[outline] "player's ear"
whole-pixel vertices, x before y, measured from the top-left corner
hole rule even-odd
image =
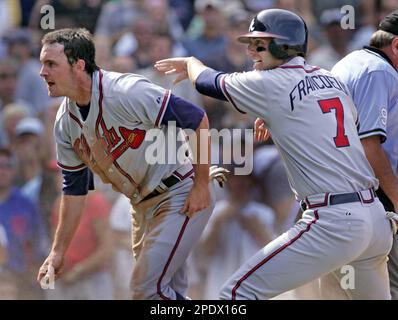
[[[394,38],[392,42],[392,49],[395,55],[396,53],[397,55],[398,47],[398,36],[394,37]]]
[[[76,68],[81,71],[84,71],[85,69],[85,61],[82,59],[78,59],[76,63],[75,64]]]

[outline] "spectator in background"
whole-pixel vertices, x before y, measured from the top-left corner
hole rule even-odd
[[[142,6],[143,1],[127,0],[121,0],[119,1],[110,1],[103,5],[96,25],[95,32],[95,36],[102,36],[109,37],[114,39],[119,37],[122,32],[129,28],[134,21],[138,18],[142,16],[143,9]]]
[[[238,175],[230,174],[226,185],[228,194],[226,199],[217,202],[213,213],[206,227],[193,257],[193,263],[198,267],[198,271],[201,275],[199,284],[202,288],[198,290],[202,299],[218,299],[218,294],[222,286],[229,277],[249,258],[274,238],[274,213],[271,208],[253,200],[253,183],[251,175]],[[228,169],[233,172],[232,168]]]
[[[97,23],[97,19],[100,14],[104,0],[37,0],[30,16],[29,26],[33,29],[37,29],[40,25],[40,21],[42,14],[40,11],[41,7],[45,5],[50,5],[54,8],[56,24],[56,28],[77,27],[83,27],[93,32]]]
[[[167,89],[171,89],[172,93],[179,96],[184,98],[197,105],[202,105],[203,102],[201,97],[192,86],[188,80],[180,83],[174,86],[173,83],[173,79],[163,73],[156,70],[153,66],[156,61],[172,56],[173,41],[169,34],[155,34],[151,39],[151,45],[150,43],[151,50],[147,54],[150,61],[150,65],[148,68],[137,70],[137,73],[142,75],[147,78],[152,82]]]
[[[177,16],[172,7],[169,6],[167,0],[145,0],[143,3],[143,8],[146,15],[149,20],[154,24],[156,33],[166,33],[170,35],[174,42],[180,41],[184,33],[184,30],[181,25],[179,21]]]
[[[16,94],[17,81],[18,71],[18,67],[14,60],[10,58],[6,58],[2,59],[0,57],[0,146],[7,146],[11,142],[9,134],[13,132],[8,132],[8,130],[13,131],[15,123],[14,121],[7,125],[6,126],[4,116],[6,105],[14,106],[17,104],[22,106],[31,113],[32,108],[25,100],[17,99]],[[13,113],[10,109],[9,111],[15,115],[17,113]]]
[[[15,132],[18,122],[29,115],[29,111],[27,107],[23,104],[15,103],[7,104],[1,112],[0,110],[0,146],[14,146],[16,139],[16,134]]]
[[[169,3],[171,7],[175,12],[184,30],[185,31],[188,27],[191,21],[194,16],[194,0],[169,0]]]
[[[256,199],[261,203],[263,203],[273,209],[275,213],[275,222],[274,229],[277,234],[281,234],[294,225],[296,215],[300,207],[293,194],[290,188],[285,169],[275,146],[267,144],[256,148],[254,152],[253,167],[253,172],[257,195]]]
[[[132,25],[132,33],[136,42],[136,47],[133,52],[132,55],[135,64],[138,69],[147,67],[151,66],[151,61],[149,57],[148,52],[152,51],[151,44],[152,37],[154,36],[155,31],[155,27],[152,21],[149,20],[144,16],[135,20]]]
[[[50,217],[51,211],[56,198],[59,194],[59,190],[56,186],[55,179],[56,162],[47,159],[55,159],[50,157],[44,158],[50,154],[44,152],[43,147],[47,147],[44,143],[44,137],[45,129],[41,121],[36,118],[27,117],[21,120],[16,127],[15,151],[17,159],[18,172],[16,181],[21,188],[22,193],[31,200],[40,210],[44,224],[47,236],[51,238]]]
[[[252,63],[247,57],[245,50],[242,50],[242,44],[237,41],[236,40],[238,36],[247,32],[247,22],[250,18],[248,12],[242,10],[238,10],[240,11],[235,11],[228,16],[227,21],[226,36],[227,34],[227,42],[225,50],[219,58],[219,63],[220,69],[227,73],[231,72],[250,71],[252,67]]]
[[[39,202],[39,190],[40,192],[43,176],[41,146],[42,142],[41,137],[44,131],[44,127],[40,120],[28,117],[23,119],[17,124],[15,133],[16,133],[15,153],[17,158],[18,172],[17,183],[21,188],[22,193],[32,201],[37,206]]]
[[[33,33],[27,29],[14,29],[6,36],[6,41],[8,48],[8,53],[16,62],[18,66],[18,75],[15,92],[16,99],[28,101],[33,109],[30,111],[31,115],[40,117],[43,116],[46,111],[45,109],[48,104],[49,100],[45,83],[41,79],[39,74],[40,68],[40,64],[38,60],[34,55],[35,47],[33,37]]]
[[[13,59],[9,58],[0,59],[0,114],[5,105],[16,102],[19,102],[16,96],[16,91],[18,76],[18,71],[19,71],[17,63]],[[27,106],[29,104],[25,101],[19,101]]]
[[[223,13],[224,11],[224,3],[220,0],[195,0],[195,9],[197,13],[204,22],[203,30],[199,36],[195,38],[189,37],[182,42],[189,55],[194,56],[201,60],[210,67],[217,69],[220,69],[220,57],[222,57],[227,47],[227,38],[225,34],[226,22],[226,18]]]
[[[110,63],[109,68],[110,70],[121,73],[136,73],[136,67],[134,59],[130,56],[113,56]]]
[[[38,264],[45,256],[48,249],[48,239],[46,238],[43,226],[43,222],[36,206],[27,198],[23,195],[19,189],[13,186],[13,180],[15,175],[16,163],[10,151],[6,149],[0,149],[0,224],[4,227],[8,241],[8,257],[6,266],[12,274],[16,280],[17,294],[18,299],[36,299],[42,297],[35,280],[35,272],[38,268]]]
[[[17,293],[16,279],[15,279],[13,274],[10,272],[6,266],[8,258],[8,241],[6,231],[3,225],[0,223],[0,300],[15,300],[18,298]]]
[[[331,70],[334,65],[348,53],[348,48],[351,32],[349,29],[345,30],[341,28],[340,22],[341,24],[342,15],[339,8],[334,9],[330,9],[323,11],[320,19],[325,33],[327,42],[323,44],[312,52],[309,55],[307,60],[309,64],[316,65],[327,70]]]

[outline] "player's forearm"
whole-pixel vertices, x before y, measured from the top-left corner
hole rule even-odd
[[[398,210],[398,181],[392,170],[391,165],[387,156],[385,152],[380,143],[380,140],[378,136],[371,137],[365,138],[361,140],[363,145],[367,159],[372,167],[375,174],[379,181],[380,186],[384,192],[392,202],[394,204],[395,210]]]
[[[204,70],[208,69],[208,67],[206,66],[199,60],[194,57],[189,57],[187,60],[187,70],[190,81],[195,85],[195,83],[198,77]]]
[[[211,157],[210,149],[210,145],[209,124],[208,119],[206,114],[204,114],[203,118],[195,132],[196,134],[196,160],[193,166],[195,174],[195,184],[202,184],[207,185],[209,180],[209,173],[210,155]]]
[[[81,216],[85,206],[86,196],[73,196],[63,195],[61,199],[58,223],[54,238],[52,247],[52,251],[62,255],[64,255],[71,242],[79,224]]]

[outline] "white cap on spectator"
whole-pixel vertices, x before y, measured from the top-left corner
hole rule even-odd
[[[327,9],[321,12],[320,21],[323,26],[327,26],[333,23],[338,23],[340,22],[342,18],[342,14],[340,10],[341,9],[336,8],[334,9]]]
[[[222,0],[196,0],[195,3],[195,10],[196,12],[200,12],[204,11],[207,7],[211,7],[220,10],[222,10],[224,6],[224,4]]]
[[[30,117],[27,117],[18,122],[18,123],[15,130],[16,137],[24,134],[33,134],[38,136],[42,135],[44,131],[44,127],[42,123],[39,119]]]

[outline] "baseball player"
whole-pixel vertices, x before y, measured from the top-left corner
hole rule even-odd
[[[360,50],[352,52],[335,65],[331,72],[347,85],[358,111],[360,127],[359,135],[367,157],[381,186],[376,193],[387,211],[398,211],[398,180],[396,176],[398,165],[398,72],[398,9],[382,19],[377,31],[371,36],[370,45]],[[398,249],[397,238],[394,237],[393,247],[390,253],[388,263],[392,299],[398,299]]]
[[[171,128],[168,121],[173,121],[179,129],[188,128],[196,131],[208,129],[208,120],[203,110],[138,75],[109,72],[99,69],[95,63],[95,49],[90,33],[84,29],[62,29],[46,34],[43,39],[40,59],[42,64],[41,75],[47,83],[49,95],[53,97],[65,96],[55,122],[55,131],[58,163],[64,175],[64,182],[59,221],[51,251],[39,271],[38,281],[42,280],[48,272],[54,272],[56,277],[61,274],[63,258],[78,225],[88,190],[93,189],[92,172],[98,174],[103,182],[112,184],[113,188],[130,198],[133,208],[133,247],[136,259],[136,266],[133,272],[131,283],[133,299],[184,299],[187,286],[185,261],[192,247],[199,238],[213,208],[213,201],[209,187],[209,164],[192,165],[186,151],[172,163],[149,165],[145,157],[145,152],[152,142],[144,137],[157,128],[156,134],[167,137]],[[184,141],[177,139],[174,149],[169,142],[162,145],[167,154],[174,154],[186,146]],[[199,159],[203,142],[199,138],[197,149]]]
[[[241,112],[248,112],[262,119],[270,133],[284,163],[292,190],[305,209],[301,219],[290,229],[268,244],[237,270],[224,286],[219,297],[223,299],[267,299],[297,287],[330,272],[341,278],[340,267],[349,263],[355,270],[355,289],[348,289],[351,297],[357,299],[390,299],[387,265],[387,256],[392,244],[392,228],[381,203],[375,194],[378,182],[365,156],[356,128],[356,109],[344,85],[327,71],[307,64],[304,58],[307,48],[307,27],[302,18],[288,10],[270,9],[259,12],[251,22],[249,32],[239,37],[239,41],[247,44],[247,52],[254,64],[254,70],[249,72],[227,74],[210,69],[193,57],[161,60],[154,66],[168,74],[177,74],[176,82],[188,77],[195,84],[198,91],[216,98],[228,101]]]

